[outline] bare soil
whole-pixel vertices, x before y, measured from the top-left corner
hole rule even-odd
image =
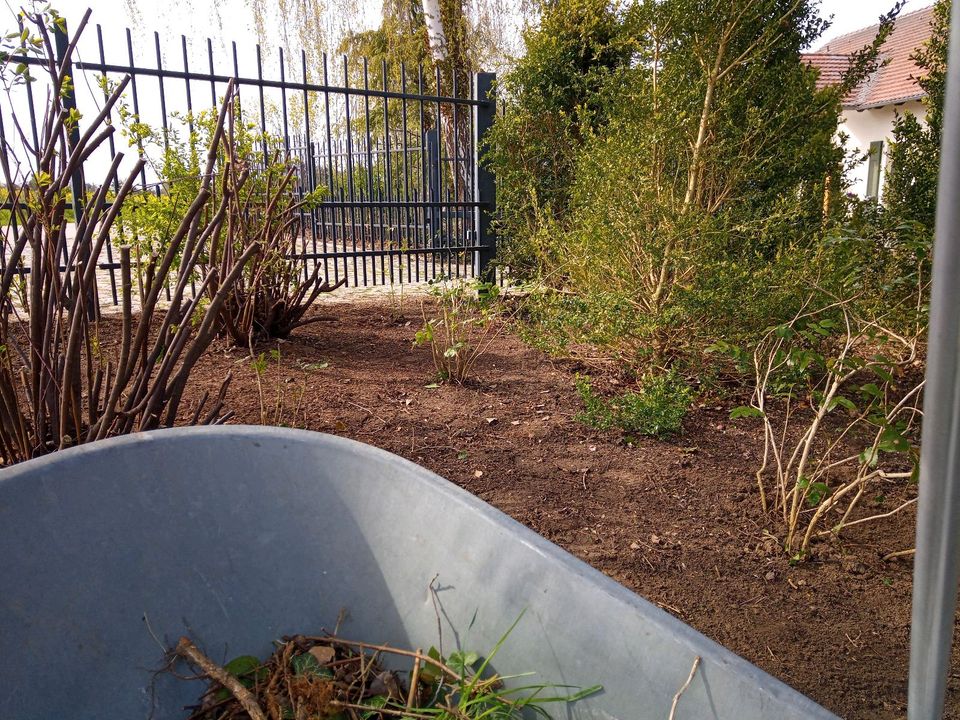
[[[572,382],[577,365],[549,358],[506,332],[496,339],[466,386],[436,385],[428,349],[411,347],[420,311],[409,300],[401,312],[388,298],[349,303],[326,303],[318,311],[330,319],[298,330],[288,341],[260,346],[260,352],[280,348],[279,370],[274,359],[264,378],[265,419],[250,358],[242,350],[216,346],[198,366],[192,394],[216,390],[227,372],[235,373],[227,403],[240,423],[276,422],[271,406],[280,392],[283,402],[282,424],[347,436],[407,457],[470,491],[841,716],[871,720],[905,717],[912,569],[911,559],[882,561],[883,554],[913,547],[915,515],[912,508],[895,517],[850,529],[842,541],[823,541],[812,560],[792,566],[766,531],[773,521],[761,513],[753,476],[763,448],[759,425],[746,421],[730,422],[726,406],[697,406],[686,418],[682,435],[671,441],[644,439],[629,447],[618,434],[594,432],[574,419],[581,406]],[[947,718],[960,718],[960,667],[955,663],[949,689]],[[892,491],[879,512],[894,507],[914,489]]]

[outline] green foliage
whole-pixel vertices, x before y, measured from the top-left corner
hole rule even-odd
[[[267,696],[282,717],[323,717],[332,720],[345,720],[347,709],[331,714],[340,706],[348,706],[350,716],[370,720],[386,720],[397,717],[442,720],[520,720],[534,717],[549,718],[548,705],[573,703],[602,691],[601,685],[582,688],[566,685],[516,682],[535,673],[501,676],[492,670],[492,663],[522,617],[522,613],[490,651],[482,656],[475,651],[457,650],[445,657],[435,646],[424,653],[392,649],[351,642],[334,637],[314,638],[297,637],[297,641],[278,643],[279,649],[263,663],[251,656],[239,656],[224,666],[259,702]],[[381,656],[391,654],[402,659],[416,656],[415,669],[410,676],[415,688],[403,688],[398,674],[382,672]],[[230,691],[214,682],[210,694],[219,704],[214,710],[199,710],[196,716],[204,718],[221,717],[224,702],[231,699]],[[308,689],[327,686],[325,693],[296,692],[298,678],[304,678]],[[385,685],[392,690],[389,695],[373,692],[373,688]],[[323,663],[316,652],[322,647],[329,659]],[[350,669],[352,682],[344,682],[345,669]]]
[[[601,430],[616,428],[627,434],[637,433],[654,437],[662,438],[677,434],[682,429],[682,421],[692,400],[693,391],[674,371],[650,376],[642,381],[640,393],[629,391],[611,399],[603,398],[594,392],[589,376],[576,376],[576,387],[585,409],[577,415],[577,419],[592,427]]]
[[[612,294],[598,294],[590,297],[590,302],[578,295],[558,292],[548,287],[533,286],[521,305],[515,328],[524,341],[549,354],[559,356],[569,353],[572,346],[583,345],[611,346],[634,332],[635,318],[629,303],[623,298]]]
[[[148,157],[159,181],[154,189],[146,189],[133,195],[119,227],[119,242],[130,245],[142,267],[152,255],[162,254],[200,187],[207,160],[206,154],[217,125],[217,112],[210,109],[188,113],[171,113],[167,129],[156,129],[142,122],[125,103],[120,103],[118,109],[121,122],[121,134],[126,137],[129,145]],[[241,162],[252,171],[244,185],[244,195],[252,197],[265,194],[268,187],[276,186],[290,167],[281,153],[282,144],[277,138],[263,134],[255,123],[242,121],[237,100],[235,115],[238,120],[232,130],[230,155],[234,162]],[[215,172],[222,172],[227,159],[227,150],[220,147]],[[113,89],[109,81],[102,81],[105,90]]]
[[[43,61],[48,55],[52,55],[51,36],[55,31],[66,31],[66,21],[58,11],[42,0],[28,0],[17,12],[11,11],[20,26],[0,36],[0,82],[6,90],[33,82],[37,79],[30,71],[30,65],[14,58],[27,57]],[[68,76],[59,89],[64,93],[71,85],[72,81]],[[77,118],[75,109],[65,124],[69,127]]]
[[[925,122],[921,122],[913,113],[907,112],[899,117],[894,128],[894,139],[889,160],[889,168],[884,191],[884,202],[895,217],[920,224],[931,231],[934,225],[943,119],[950,20],[951,0],[938,0],[934,7],[934,17],[930,40],[913,56],[921,71],[918,75],[918,83],[927,95],[923,100],[927,113]]]
[[[604,0],[560,0],[543,4],[539,25],[524,32],[526,53],[498,83],[497,94],[506,111],[495,125],[487,155],[498,177],[498,208],[502,241],[498,249],[501,259],[518,278],[533,277],[550,270],[554,260],[551,236],[561,230],[557,224],[566,213],[576,168],[576,159],[586,136],[605,122],[601,90],[619,70],[629,65],[633,43],[616,8]]]
[[[806,557],[815,536],[839,533],[846,525],[864,521],[850,519],[859,502],[876,483],[914,480],[918,469],[917,432],[922,411],[918,399],[922,386],[914,371],[918,343],[925,334],[926,324],[919,321],[911,334],[899,334],[885,324],[886,315],[866,310],[853,299],[819,298],[812,295],[806,305],[815,309],[798,313],[791,321],[772,327],[749,352],[756,377],[750,405],[733,408],[730,419],[751,422],[760,419],[765,437],[764,458],[756,474],[762,510],[776,509],[783,520],[783,548],[798,560]],[[730,345],[716,348],[741,359],[748,353]],[[923,288],[915,289],[918,297],[923,295]],[[830,530],[819,529],[829,522]]]
[[[548,301],[533,323],[561,325],[565,317],[573,323],[553,340],[539,341],[558,350],[584,336],[620,358],[649,367],[691,362],[712,342],[758,337],[774,318],[788,318],[801,306],[803,289],[809,288],[824,237],[836,226],[845,209],[833,187],[838,184],[844,156],[835,138],[840,96],[838,89],[816,89],[816,75],[800,59],[800,53],[824,30],[814,2],[787,0],[736,1],[642,0],[620,9],[588,0],[561,0],[547,5],[540,26],[526,33],[527,55],[499,85],[507,104],[506,117],[498,121],[489,155],[497,173],[504,263],[522,277],[535,277],[577,300]],[[868,67],[874,58],[867,52],[860,64]]]
[[[492,283],[458,281],[441,277],[430,281],[430,294],[436,299],[436,312],[428,316],[426,305],[422,306],[423,326],[415,333],[414,346],[426,346],[430,348],[434,365],[440,379],[462,384],[477,361],[485,351],[497,326],[496,320],[499,315],[499,287]]]

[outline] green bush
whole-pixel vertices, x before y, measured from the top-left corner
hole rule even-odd
[[[534,277],[576,300],[546,301],[530,325],[554,338],[530,331],[537,344],[555,352],[583,341],[642,369],[698,363],[703,349],[720,338],[756,337],[776,318],[791,317],[816,271],[816,250],[842,211],[842,193],[834,191],[844,157],[835,139],[840,94],[833,89],[817,90],[815,73],[800,60],[800,52],[824,29],[812,2],[786,3],[779,0],[644,0],[622,7],[586,0],[560,0],[548,4],[540,24],[525,35],[527,54],[500,84],[509,111],[495,128],[490,153],[497,175],[505,263],[520,277]]]
[[[588,300],[578,295],[560,292],[548,287],[536,286],[524,300],[516,317],[515,328],[520,338],[535,348],[555,356],[565,356],[571,351],[571,346],[583,345],[613,347],[620,339],[634,335],[635,316],[626,298],[612,294],[592,297]]]
[[[577,390],[585,409],[577,415],[576,419],[598,430],[618,429],[627,434],[640,434],[660,438],[670,437],[682,429],[682,421],[692,401],[693,391],[674,371],[650,376],[644,379],[639,392],[629,391],[610,399],[600,396],[594,391],[589,377],[578,375],[575,381]]]
[[[511,71],[498,81],[497,94],[506,111],[495,124],[486,154],[497,175],[498,222],[501,239],[497,249],[500,262],[509,266],[514,277],[531,278],[550,272],[555,261],[553,239],[565,214],[576,169],[576,159],[586,137],[604,125],[606,113],[602,88],[632,60],[634,42],[617,7],[606,0],[560,0],[541,3],[539,25],[524,32],[526,51]]]

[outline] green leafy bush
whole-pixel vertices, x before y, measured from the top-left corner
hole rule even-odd
[[[923,102],[927,112],[923,123],[911,111],[899,115],[894,126],[894,138],[888,164],[889,168],[884,190],[884,201],[895,216],[919,223],[932,231],[935,216],[945,93],[951,5],[951,0],[940,0],[935,4],[931,36],[913,57],[919,69],[917,82],[926,94]]]
[[[526,51],[512,70],[498,81],[497,95],[507,110],[494,126],[487,154],[497,174],[499,228],[502,239],[497,248],[501,262],[509,266],[514,277],[536,277],[550,271],[559,258],[554,256],[554,237],[561,229],[559,223],[565,215],[576,170],[576,158],[585,138],[603,125],[606,112],[602,90],[611,77],[631,62],[633,41],[616,6],[604,0],[564,0],[541,4],[539,25],[524,32]]]
[[[589,377],[578,375],[575,381],[577,390],[584,405],[584,409],[575,419],[599,430],[618,429],[627,434],[639,434],[662,438],[670,436],[679,432],[693,396],[693,391],[674,371],[645,378],[639,392],[629,391],[610,399],[597,395],[593,388]]]
[[[922,275],[923,239],[903,216],[853,202],[843,193],[846,158],[835,136],[841,100],[848,88],[875,68],[899,5],[884,20],[877,41],[857,54],[840,86],[817,89],[817,73],[802,61],[801,54],[825,29],[812,0],[643,0],[620,7],[584,0],[558,0],[547,5],[539,24],[524,35],[528,53],[499,85],[508,113],[496,125],[489,154],[497,174],[504,263],[519,277],[535,279],[557,293],[545,293],[525,315],[522,332],[534,345],[558,354],[584,342],[640,371],[672,366],[705,378],[712,370],[704,349],[719,341],[751,345],[772,325],[792,319],[802,308],[811,288],[877,305],[899,305]]]

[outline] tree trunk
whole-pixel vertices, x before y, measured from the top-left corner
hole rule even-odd
[[[422,4],[430,49],[432,58],[437,65],[442,64],[448,57],[447,39],[442,23],[439,0],[422,0]]]
[[[457,156],[470,146],[469,130],[470,126],[467,111],[462,108],[455,119],[451,104],[440,103],[440,136],[443,142],[444,154],[450,161],[448,178],[454,202],[470,199],[465,197],[468,184],[467,169]],[[444,28],[440,8],[440,0],[421,0],[431,56],[436,67],[441,68],[441,78],[448,69],[451,79],[465,69],[456,66],[460,55],[455,51],[451,54],[447,34]],[[437,87],[438,94],[453,95],[452,84],[448,92],[442,94]],[[458,90],[463,91],[463,82]]]

